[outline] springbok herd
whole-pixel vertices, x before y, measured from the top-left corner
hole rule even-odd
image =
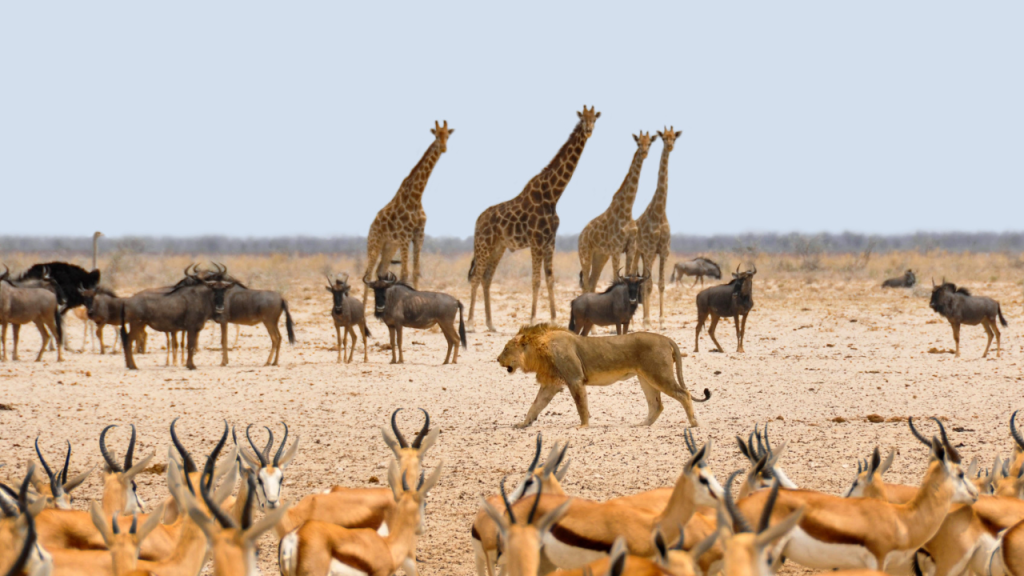
[[[575,497],[562,487],[570,465],[568,442],[545,449],[539,433],[533,458],[523,470],[501,480],[496,495],[485,498],[465,534],[472,542],[478,574],[535,575],[768,575],[788,561],[815,570],[840,570],[845,573],[1024,575],[1024,438],[1016,427],[1017,411],[1010,419],[1011,454],[982,471],[975,456],[966,466],[940,418],[933,418],[937,433],[928,437],[908,418],[909,431],[927,450],[927,468],[917,487],[884,482],[896,450],[883,457],[878,448],[858,464],[848,489],[840,496],[797,487],[781,467],[786,443],[772,445],[767,424],[735,440],[749,468],[730,472],[723,488],[711,467],[712,443],[699,444],[689,428],[682,436],[689,455],[673,485],[602,501]],[[285,472],[299,455],[299,440],[285,423],[275,451],[274,430],[265,426],[267,441],[260,447],[249,424],[242,433],[224,422],[223,432],[201,468],[177,435],[178,418],[171,423],[166,472],[168,496],[148,508],[136,490],[135,480],[156,454],[135,460],[136,430],[133,424],[123,460],[110,447],[111,424],[98,434],[103,496],[88,503],[88,511],[72,509],[72,493],[96,468],[70,478],[70,443],[61,468],[52,467],[35,441],[36,462],[18,486],[0,485],[0,565],[8,575],[198,575],[211,560],[214,575],[257,575],[257,555],[275,553],[255,543],[263,533],[276,533],[279,573],[290,576],[417,574],[417,542],[427,529],[427,496],[444,472],[441,461],[428,470],[423,457],[439,438],[428,413],[421,409],[425,421],[410,443],[399,429],[396,410],[381,435],[391,454],[386,488],[334,487],[301,497],[285,493]]]

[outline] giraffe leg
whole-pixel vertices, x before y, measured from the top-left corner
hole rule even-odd
[[[544,250],[543,260],[544,272],[548,296],[551,320],[554,321],[556,318],[556,309],[554,289],[553,262],[554,242]]]
[[[490,294],[491,283],[498,264],[504,253],[504,248],[500,248],[492,254],[490,260],[487,264],[483,274],[483,292],[485,308],[485,318],[488,331],[492,332],[496,331],[492,321]],[[536,306],[536,302],[534,302],[534,307]]]
[[[399,247],[391,242],[385,242],[382,250],[381,251],[381,259],[377,267],[377,276],[385,276],[389,271],[392,260]]]
[[[636,231],[634,230],[628,237],[624,251],[626,255],[626,266],[627,274],[632,275],[636,274],[638,265],[637,248],[637,242],[635,241]]]
[[[410,251],[409,243],[403,243],[400,249],[400,258],[401,262],[400,279],[403,282],[408,282],[408,270]]]
[[[364,286],[363,303],[365,312],[365,305],[368,300],[369,288],[365,283],[375,280],[371,275],[378,262],[383,245],[382,236],[376,219],[371,226],[367,240],[367,263],[363,278],[364,282]]]
[[[653,283],[648,281],[643,284],[644,295],[642,303],[644,313],[643,326],[645,330],[649,330],[651,326],[650,321],[650,302],[653,291]],[[649,277],[653,274],[651,272],[651,267],[653,263],[653,257],[648,258],[648,255],[642,254],[638,258],[643,261],[642,274]]]
[[[542,268],[544,256],[539,248],[531,248],[532,278],[531,284],[532,288],[532,303],[530,321],[531,326],[536,323],[537,308],[540,289]]]
[[[665,280],[665,268],[668,257],[668,252],[667,247],[658,254],[659,264],[659,276],[658,280],[659,294],[659,329],[664,330],[664,313],[663,306],[664,302]]]
[[[471,284],[471,294],[469,311],[466,322],[470,332],[475,332],[474,314],[477,291],[485,275],[485,271],[491,259],[490,251],[474,238],[474,252],[469,274],[469,280]],[[486,295],[487,290],[485,287],[484,291]]]
[[[418,287],[418,282],[420,278],[420,256],[424,238],[424,228],[420,227],[414,232],[412,242],[413,275],[411,284],[414,288]]]
[[[583,292],[588,292],[589,280],[591,272],[591,260],[592,258],[589,243],[581,238],[578,249],[579,260],[581,269],[580,276],[580,287]]]
[[[609,259],[608,255],[596,253],[592,257],[590,278],[589,278],[586,291],[590,292],[594,292],[604,267]]]

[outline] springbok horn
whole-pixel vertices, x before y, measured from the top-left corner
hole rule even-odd
[[[937,423],[940,429],[941,440],[949,456],[951,461],[957,464],[961,464],[961,456],[955,447],[950,442],[943,424],[937,417],[930,418]]]
[[[538,483],[538,491],[535,498],[527,519],[527,524],[532,524],[538,507],[539,501],[541,497],[543,489],[543,483]]]
[[[273,461],[273,465],[275,468],[279,466],[280,460],[284,450],[286,442],[288,438],[288,427],[286,423],[282,421],[281,423],[284,427],[284,436],[274,456]]]
[[[262,455],[262,460],[265,462],[270,462],[270,451],[273,446],[274,441],[274,437],[273,432],[270,428],[265,426],[264,428],[268,433],[268,439],[267,443],[264,447]]]
[[[250,424],[246,430],[246,436],[254,453],[255,453],[260,462],[261,467],[267,467],[267,462],[265,457],[263,454],[253,441],[250,435],[250,430],[253,424]]]
[[[229,427],[226,419],[224,423],[225,426],[223,434],[220,440],[212,452],[208,457],[200,481],[200,490],[201,496],[212,514],[222,528],[229,529],[238,529],[232,517],[226,514],[223,510],[214,500],[210,495],[210,491],[213,480],[216,460],[228,437]]]
[[[913,423],[913,416],[908,417],[908,422],[910,429],[913,434],[920,442],[924,444],[930,448],[932,446],[931,442],[924,437],[916,428]]]
[[[414,439],[411,447],[415,449],[419,449],[424,438],[429,431],[430,422],[430,418],[428,412],[420,407],[420,409],[423,413],[425,417],[425,421],[423,426]]]
[[[1012,437],[1017,445],[1017,446],[1020,451],[1024,451],[1024,436],[1021,435],[1015,424],[1015,420],[1019,411],[1019,409],[1012,414],[1010,422],[1010,429]]]
[[[754,533],[753,529],[736,505],[732,495],[732,489],[735,479],[742,471],[737,469],[729,476],[725,490],[725,500],[726,508],[733,520],[733,528],[735,533]]]
[[[528,469],[528,475],[530,475],[534,472],[539,461],[542,449],[542,433],[538,432],[536,443],[536,448],[535,455]]]
[[[101,431],[99,441],[101,453],[109,469],[113,472],[122,472],[124,471],[119,463],[117,463],[112,454],[108,451],[105,441],[106,435],[110,429],[116,427],[116,425],[109,425]]]
[[[61,486],[67,483],[67,478],[71,455],[72,449],[70,442],[66,440],[67,448],[66,458],[62,469],[59,477]]]
[[[500,492],[508,514],[509,516],[510,524],[516,524],[516,518],[512,509],[512,506],[508,499],[506,490],[505,486],[507,478],[507,476],[502,478],[500,485]]]
[[[123,469],[126,471],[133,467],[133,461],[134,451],[136,444],[136,429],[133,423],[131,426],[131,431],[132,429],[129,445],[124,460]]]
[[[398,443],[401,448],[408,448],[409,446],[406,440],[399,430],[397,426],[396,418],[398,413],[403,409],[398,407],[393,413],[391,418],[391,422],[392,430]]]

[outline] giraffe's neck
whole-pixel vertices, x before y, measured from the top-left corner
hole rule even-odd
[[[440,157],[441,153],[440,141],[436,139],[428,148],[421,159],[414,167],[407,178],[403,182],[399,194],[403,197],[417,202],[421,201],[422,196],[432,171]]]
[[[664,214],[667,202],[668,180],[669,151],[667,147],[663,149],[660,161],[657,188],[646,212],[652,216]]]
[[[567,186],[577,166],[587,139],[584,133],[582,120],[577,125],[566,142],[545,169],[531,181],[520,195],[533,194],[539,189],[544,202],[553,203],[557,202]]]
[[[642,166],[645,156],[639,148],[638,148],[633,158],[629,171],[620,187],[613,197],[610,210],[614,214],[619,218],[628,220],[632,218],[632,210],[636,195]]]

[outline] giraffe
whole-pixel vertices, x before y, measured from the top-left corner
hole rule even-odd
[[[664,272],[669,253],[671,231],[666,212],[669,154],[673,151],[675,141],[683,132],[674,130],[673,126],[657,133],[663,140],[663,149],[660,161],[657,189],[648,207],[637,220],[637,259],[643,262],[643,274],[651,278],[655,256],[659,259],[659,274],[658,278],[659,298],[659,322],[663,329],[663,297],[665,286]],[[645,292],[643,300],[644,314],[644,328],[650,329],[650,313],[649,304],[653,286],[649,281],[644,287]]]
[[[641,169],[651,144],[657,137],[651,137],[649,131],[646,135],[641,131],[639,136],[633,135],[637,147],[628,172],[618,191],[614,195],[612,201],[608,209],[588,223],[579,236],[578,248],[581,267],[580,282],[584,292],[594,292],[597,282],[606,263],[611,257],[613,273],[617,276],[619,272],[620,255],[625,251],[627,274],[634,273],[636,264],[636,236],[637,226],[632,217],[632,210],[636,195]]]
[[[445,120],[443,126],[435,120],[435,128],[430,131],[436,137],[422,157],[402,183],[392,200],[379,211],[370,228],[367,240],[367,267],[364,273],[364,283],[377,279],[370,276],[375,266],[379,276],[385,275],[396,250],[401,250],[401,282],[407,282],[408,274],[409,247],[411,241],[413,250],[413,275],[411,284],[415,287],[420,275],[419,259],[424,237],[426,215],[422,205],[422,196],[432,171],[442,153],[446,152],[448,138],[454,131]],[[365,288],[363,301],[365,306],[369,288]]]
[[[474,238],[474,254],[468,275],[472,286],[468,323],[472,326],[477,287],[482,283],[487,329],[495,332],[491,314],[490,288],[494,273],[506,249],[512,251],[529,247],[531,253],[533,298],[530,324],[536,320],[542,263],[544,268],[552,321],[556,314],[553,290],[554,284],[552,265],[556,234],[559,222],[555,206],[570,180],[600,112],[584,107],[584,111],[577,113],[579,120],[566,142],[549,164],[538,174],[531,179],[520,194],[511,200],[487,208],[477,219]]]

